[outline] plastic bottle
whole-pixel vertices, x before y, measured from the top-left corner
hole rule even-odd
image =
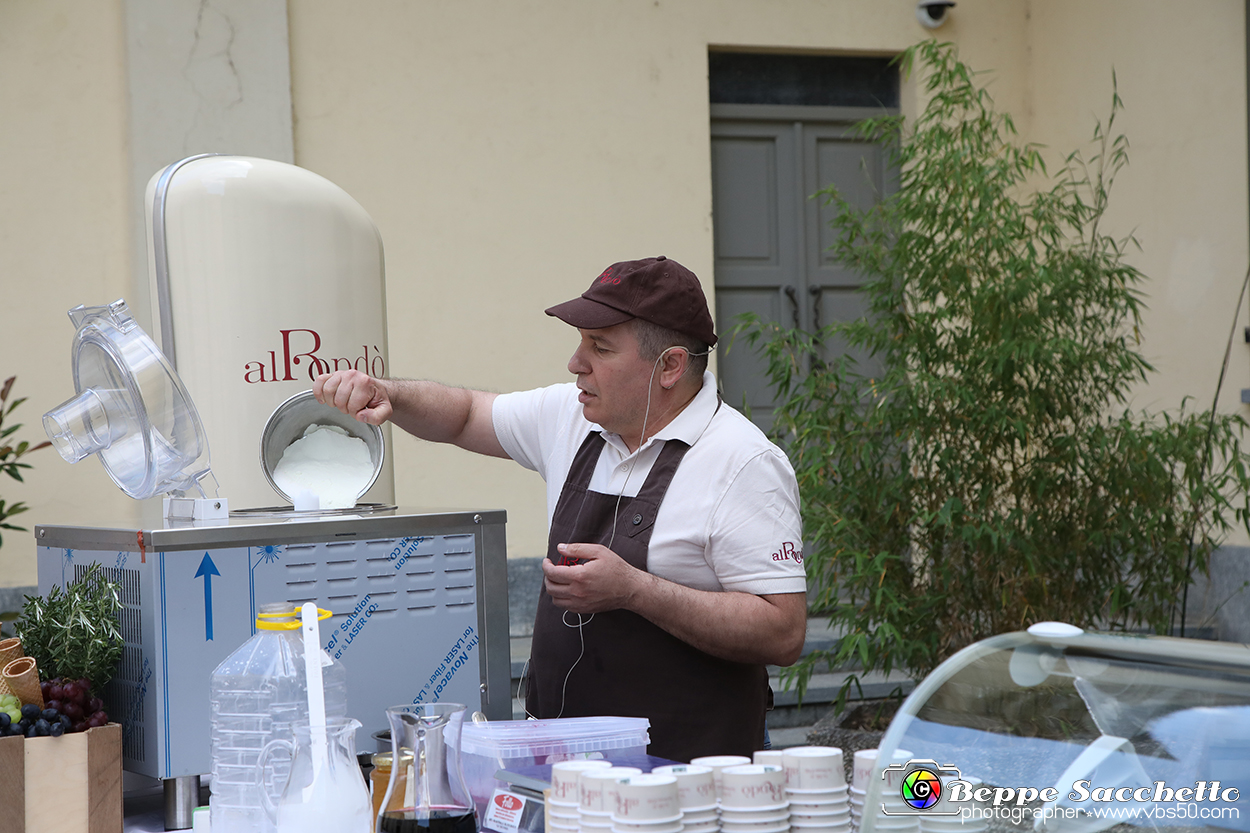
[[[210,805],[211,827],[215,833],[273,833],[275,827],[263,809],[256,767],[261,749],[272,739],[293,740],[292,722],[308,718],[304,651],[295,604],[286,603],[261,605],[256,634],[237,649],[214,670],[211,679],[211,729],[212,779]],[[327,717],[347,717],[346,669],[321,650]],[[290,760],[277,759],[263,779],[272,799],[281,796],[289,772]]]

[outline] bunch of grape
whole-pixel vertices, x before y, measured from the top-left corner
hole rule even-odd
[[[15,722],[20,721],[21,717],[20,711],[21,705],[19,698],[15,695],[11,694],[4,694],[0,696],[0,715],[5,715],[9,718],[9,722]],[[4,721],[4,717],[0,717],[0,721]],[[8,725],[7,721],[4,725]]]
[[[46,707],[41,710],[36,704],[29,703],[17,709],[17,699],[11,695],[0,699],[0,736],[21,735],[28,737],[48,736],[57,737],[65,733],[85,731],[89,728],[107,725],[108,717],[99,698],[92,696],[89,683],[86,679],[76,681],[57,679],[40,683]],[[5,704],[12,700],[12,709]]]

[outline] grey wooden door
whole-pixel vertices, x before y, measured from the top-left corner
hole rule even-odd
[[[766,431],[771,427],[773,392],[767,382],[765,360],[742,340],[729,337],[741,313],[752,311],[768,321],[812,331],[836,320],[849,320],[865,314],[859,278],[834,262],[828,250],[834,239],[829,224],[832,209],[813,194],[833,183],[856,205],[867,206],[880,199],[889,186],[882,149],[853,136],[851,122],[860,113],[834,113],[842,118],[767,118],[781,108],[721,107],[711,126],[716,315],[718,332],[724,336],[717,346],[721,388],[728,403],[748,411],[756,424]],[[783,108],[792,112],[811,109],[828,113],[832,108]],[[839,352],[844,346],[831,342],[826,350]]]

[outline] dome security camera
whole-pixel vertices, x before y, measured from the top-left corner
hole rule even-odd
[[[957,5],[951,0],[920,0],[917,5],[916,16],[919,22],[928,29],[935,29],[941,26],[946,22],[948,9]]]

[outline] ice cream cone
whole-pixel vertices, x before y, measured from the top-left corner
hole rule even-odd
[[[20,639],[16,637],[12,637],[0,641],[0,670],[14,659],[21,658],[24,654]]]
[[[34,659],[29,657],[23,657],[10,661],[0,672],[0,676],[7,684],[12,693],[16,694],[23,705],[31,703],[37,704],[42,711],[44,707],[37,667]]]
[[[3,669],[10,661],[24,656],[21,644],[20,639],[14,637],[0,640],[0,669]],[[1,675],[0,675],[0,695],[4,695],[13,693]]]

